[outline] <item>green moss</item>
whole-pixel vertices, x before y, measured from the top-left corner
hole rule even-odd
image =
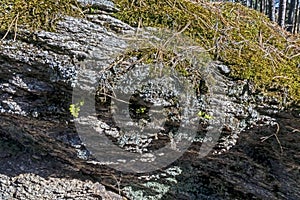
[[[146,26],[167,28],[179,31],[188,24],[191,23],[183,33],[190,37],[200,45],[209,51],[212,56],[230,66],[232,70],[231,76],[235,78],[252,80],[255,84],[257,89],[263,92],[267,95],[283,98],[280,91],[288,91],[289,97],[289,102],[300,103],[300,83],[299,79],[300,71],[300,56],[298,56],[300,45],[300,41],[294,36],[290,35],[273,23],[264,15],[258,12],[245,7],[239,4],[227,3],[210,3],[204,2],[196,4],[186,0],[113,0],[120,7],[120,11],[115,16],[121,20],[126,22],[133,26]],[[277,92],[268,92],[268,88],[277,88]]]
[[[40,29],[49,30],[54,30],[56,24],[59,19],[65,15],[76,16],[81,15],[76,0],[1,0],[0,7],[0,31],[6,31],[8,30],[13,31],[17,31],[18,28],[24,28],[28,30],[36,30]]]

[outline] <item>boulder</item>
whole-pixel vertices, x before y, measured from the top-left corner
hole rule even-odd
[[[161,94],[153,92],[148,88],[144,91],[135,86],[118,85],[119,92],[127,89],[133,93],[139,90],[130,100],[134,105],[121,121],[130,124],[132,120],[142,126],[152,123],[146,116],[159,113],[161,108],[169,114],[165,127],[154,123],[153,128],[160,127],[159,132],[140,136],[133,128],[124,132],[116,125],[111,106],[113,99],[111,86],[123,77],[131,70],[149,66],[152,62],[139,61],[137,51],[128,53],[128,47],[133,48],[133,44],[129,42],[140,31],[113,17],[111,13],[118,10],[111,1],[103,0],[79,1],[83,7],[92,6],[96,11],[86,14],[86,18],[82,19],[67,16],[57,24],[56,32],[41,31],[31,32],[21,29],[15,41],[12,35],[8,35],[0,44],[0,172],[0,199],[125,199],[267,199],[300,199],[299,186],[299,146],[300,115],[298,107],[288,110],[282,110],[277,100],[266,98],[255,91],[250,81],[233,79],[228,76],[230,68],[220,61],[205,62],[206,68],[191,68],[173,76],[177,78],[183,77],[190,82],[195,81],[195,86],[200,88],[193,102],[195,116],[189,119],[198,122],[183,130],[196,130],[195,137],[188,138],[183,134],[179,136],[174,133],[185,119],[179,114],[183,112],[177,105],[176,94],[181,92],[177,87],[170,92],[165,87]],[[189,145],[174,162],[167,163],[155,171],[123,171],[115,165],[121,166],[125,159],[108,162],[99,161],[99,157],[116,156],[115,152],[96,153],[81,132],[97,132],[108,138],[111,143],[132,153],[145,155],[140,157],[145,169],[157,158],[156,150],[167,145],[187,141]],[[140,40],[158,41],[163,39],[150,33],[158,29],[150,28],[142,31]],[[204,156],[202,147],[209,143],[211,137],[214,148],[208,148]],[[164,77],[149,81],[149,86],[162,82]],[[151,106],[159,103],[158,110],[148,110]],[[75,108],[81,108],[80,115],[76,116]],[[170,150],[175,152],[179,149],[171,145]],[[157,96],[166,99],[158,103]],[[100,141],[95,139],[95,145]],[[186,45],[187,50],[192,46]]]

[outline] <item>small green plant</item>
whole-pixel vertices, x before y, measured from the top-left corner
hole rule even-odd
[[[90,8],[90,13],[96,13],[96,10],[94,8]]]
[[[73,117],[78,118],[80,110],[80,107],[84,105],[84,100],[81,100],[79,103],[73,104],[70,105],[69,110]]]
[[[136,113],[139,114],[144,114],[146,110],[146,107],[141,107],[137,109],[136,108]]]
[[[213,118],[213,116],[209,115],[206,113],[202,111],[199,111],[197,115],[199,116],[197,117],[203,118],[209,120]]]

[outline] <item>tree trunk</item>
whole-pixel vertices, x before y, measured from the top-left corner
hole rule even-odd
[[[264,0],[260,0],[260,12],[263,13],[264,13],[265,5],[265,4]]]
[[[258,10],[258,0],[255,0],[255,5],[254,9],[257,10]]]
[[[296,21],[297,27],[297,29],[296,33],[299,33],[300,31],[300,4],[298,7],[298,16]]]
[[[296,0],[291,0],[290,5],[289,3],[288,19],[288,26],[287,30],[291,32],[292,32],[294,28],[293,24],[294,20],[297,20],[294,18],[295,14],[296,6],[295,8],[296,2]]]
[[[298,19],[299,15],[299,1],[296,1],[296,5],[295,14],[293,25],[294,27],[293,32],[294,34],[298,33],[299,21]]]
[[[280,0],[279,9],[278,23],[283,29],[285,25],[286,12],[286,8],[287,0]]]
[[[275,0],[269,0],[269,14],[268,12],[269,16],[269,17],[271,21],[275,21]]]

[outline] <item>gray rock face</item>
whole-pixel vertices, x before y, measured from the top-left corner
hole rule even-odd
[[[33,174],[22,174],[18,176],[14,177],[9,177],[0,173],[0,188],[1,192],[0,197],[2,199],[43,199],[47,200],[58,199],[71,199],[88,200],[105,199],[109,199],[122,200],[122,197],[112,192],[107,191],[104,186],[98,183],[94,183],[91,181],[81,181],[76,179],[56,178],[52,178],[46,179],[37,175]]]
[[[100,10],[104,11],[113,12],[117,11],[116,7],[115,6],[112,1],[106,0],[78,0],[79,3],[84,6],[91,6]]]
[[[225,76],[231,71],[228,67],[217,61],[207,62],[205,68],[191,68],[188,72],[191,76],[185,77],[188,82],[202,89],[189,105],[194,115],[185,119],[185,110],[180,107],[176,96],[182,92],[178,87],[169,87],[167,79],[151,79],[141,89],[140,84],[131,84],[131,77],[123,74],[149,65],[132,56],[120,60],[120,56],[133,44],[127,41],[136,35],[136,30],[123,22],[112,17],[109,13],[117,11],[112,2],[105,0],[79,0],[83,6],[92,6],[98,12],[86,14],[86,19],[67,18],[58,23],[57,32],[48,32],[42,31],[34,33],[22,32],[16,42],[9,39],[1,41],[0,48],[0,183],[0,199],[7,199],[121,199],[121,195],[133,199],[197,199],[201,198],[222,199],[245,197],[247,193],[260,197],[275,196],[270,188],[254,187],[251,181],[243,188],[234,190],[235,186],[227,186],[226,183],[238,183],[237,189],[242,187],[242,180],[251,179],[253,174],[235,177],[234,172],[239,174],[239,170],[234,171],[235,160],[244,159],[255,159],[254,153],[262,157],[261,151],[252,151],[247,148],[247,140],[239,143],[241,132],[248,128],[262,126],[265,130],[278,124],[274,118],[260,114],[257,109],[260,105],[264,106],[268,101],[255,94],[250,83],[246,81],[235,81]],[[92,130],[105,137],[118,148],[124,149],[129,152],[141,154],[140,161],[147,166],[153,164],[158,155],[154,155],[155,150],[170,144],[170,150],[181,151],[177,144],[186,140],[190,147],[173,165],[149,174],[133,175],[116,171],[113,167],[115,162],[101,163],[95,159],[94,151],[89,148],[84,138],[80,138],[78,124],[88,135]],[[114,100],[113,88],[125,93],[129,91],[134,94],[130,100],[133,107],[126,105],[124,110],[115,109],[111,104]],[[84,103],[78,118],[73,119],[69,111],[70,103],[77,105],[81,99]],[[261,178],[266,173],[256,161],[243,162],[254,171],[258,168]],[[155,29],[150,28],[144,33],[143,40],[165,40],[151,34]],[[182,124],[186,126],[183,132],[196,127],[195,137],[176,132]],[[225,191],[217,192],[207,174],[211,175]],[[135,129],[137,125],[144,130],[148,125],[152,131],[142,135]],[[201,158],[200,152],[203,144],[207,144],[204,151],[209,158]],[[278,185],[280,195],[288,197],[288,193]],[[107,151],[102,155],[110,158],[115,152]],[[181,75],[172,75],[172,80],[181,79]],[[255,147],[257,141],[249,140],[249,144]],[[224,179],[213,174],[225,173]],[[143,74],[137,74],[135,78],[144,79]],[[271,150],[261,147],[263,151],[270,154]],[[289,147],[289,138],[282,137]],[[121,155],[118,164],[125,162]],[[276,155],[269,162],[280,159]],[[126,128],[122,130],[119,125],[126,124]],[[117,80],[123,80],[122,84],[116,85]],[[295,185],[292,179],[287,179],[292,183],[292,190]],[[94,146],[98,144],[100,140],[94,140]],[[225,174],[229,168],[233,174]],[[271,105],[270,110],[279,107]],[[240,196],[233,196],[236,190]],[[211,191],[219,194],[208,195]],[[261,184],[269,184],[267,179]],[[190,177],[195,171],[196,177]],[[194,123],[190,126],[185,121]],[[227,166],[221,158],[226,159]],[[268,112],[270,116],[275,112]],[[270,144],[267,148],[275,146]],[[173,186],[178,184],[181,188]],[[119,120],[120,124],[114,122]]]
[[[64,143],[58,144],[57,151],[65,145],[73,145],[73,150],[63,150],[60,154],[62,155],[68,151],[75,156],[74,148],[77,148],[79,157],[85,151],[80,151],[81,143],[75,131],[70,126],[69,106],[71,102],[72,88],[76,83],[77,74],[80,67],[80,60],[85,59],[103,60],[110,61],[109,52],[117,51],[122,44],[115,34],[102,26],[84,19],[67,18],[59,23],[56,32],[48,32],[42,31],[31,34],[23,31],[16,42],[9,39],[1,41],[0,50],[0,82],[1,144],[6,144],[1,149],[1,168],[0,199],[64,199],[68,198],[75,199],[123,199],[118,195],[106,190],[102,184],[89,181],[82,181],[77,178],[44,178],[43,176],[49,176],[52,167],[45,161],[47,156],[41,149],[30,150],[35,140],[41,144],[38,138],[38,133]],[[95,6],[106,11],[116,11],[111,1],[96,1]],[[101,14],[97,22],[105,24],[107,18],[118,27],[122,27],[119,21],[111,19],[108,15]],[[13,123],[18,122],[14,126],[6,119],[11,119]],[[29,121],[34,123],[25,125]],[[47,141],[48,145],[52,142]],[[58,162],[53,160],[49,162]]]

